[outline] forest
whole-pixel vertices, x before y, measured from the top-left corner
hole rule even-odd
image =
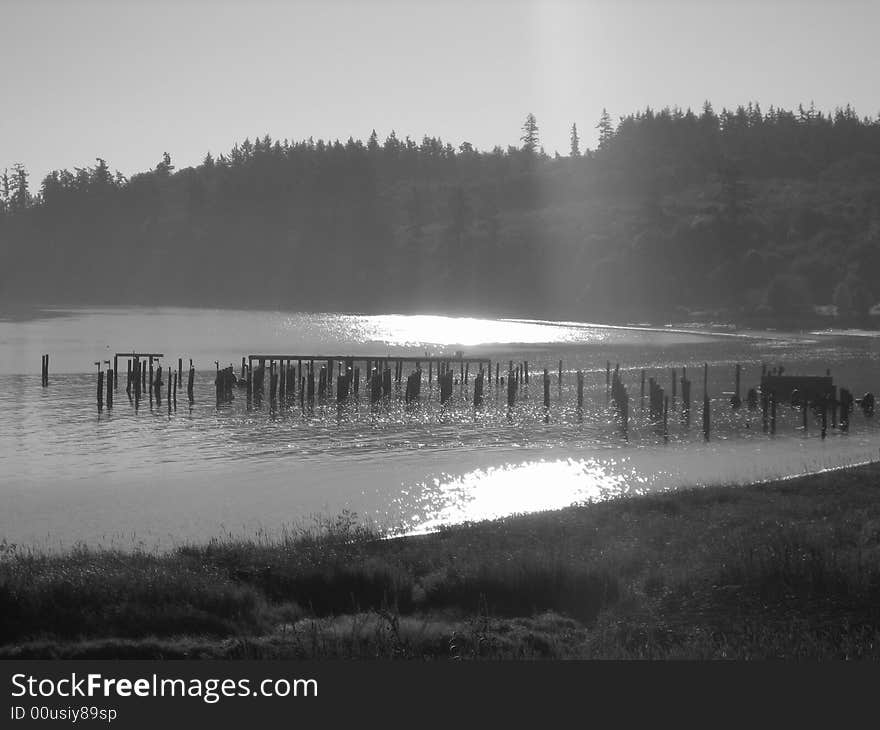
[[[583,150],[576,125],[571,126],[571,148],[563,155],[544,152],[535,116],[525,117],[520,145],[481,151],[465,140],[456,146],[438,137],[400,138],[392,131],[383,141],[374,130],[367,140],[274,139],[267,134],[235,143],[227,153],[206,156],[200,165],[177,170],[170,153],[158,154],[156,168],[126,178],[100,159],[88,167],[52,171],[36,186],[24,165],[15,164],[0,176],[0,305],[146,305],[222,306],[358,312],[447,312],[619,322],[679,322],[703,319],[736,323],[832,321],[870,325],[880,299],[880,120],[858,116],[850,106],[826,113],[809,106],[790,111],[753,103],[717,113],[708,101],[698,112],[676,108],[646,109],[615,120],[605,111],[599,121],[597,148]]]

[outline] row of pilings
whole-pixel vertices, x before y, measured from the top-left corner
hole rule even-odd
[[[413,372],[404,374],[404,360],[367,359],[364,379],[354,357],[317,363],[315,359],[280,362],[259,360],[253,368],[242,358],[242,377],[237,378],[232,365],[221,369],[216,362],[215,386],[217,406],[233,402],[237,391],[246,385],[248,407],[262,407],[267,383],[270,406],[292,406],[298,400],[303,412],[313,409],[317,401],[325,405],[334,396],[339,407],[359,395],[362,380],[366,383],[370,404],[377,407],[384,399],[392,398],[404,380],[403,399],[407,405],[421,403],[425,371],[417,360]],[[857,399],[849,389],[831,387],[830,371],[816,380],[826,381],[824,390],[795,390],[783,397],[772,388],[783,379],[783,367],[769,371],[762,366],[761,388],[749,388],[744,402],[741,396],[741,365],[735,364],[733,391],[728,393],[731,409],[738,410],[744,403],[751,412],[760,408],[763,432],[776,434],[778,405],[784,401],[801,410],[803,431],[808,431],[812,411],[824,439],[830,427],[847,433],[856,405],[870,418],[875,412],[875,398],[870,392]],[[136,409],[144,399],[152,406],[162,406],[163,396],[169,412],[177,408],[178,391],[183,387],[183,360],[179,357],[176,370],[158,365],[157,355],[135,355],[127,361],[125,394]],[[646,370],[641,370],[640,403],[650,422],[661,428],[664,439],[669,440],[669,413],[680,405],[682,423],[691,424],[692,384],[685,368],[669,370],[669,391],[660,385],[659,379],[646,376]],[[473,380],[472,404],[475,409],[484,406],[486,385],[493,382],[491,362],[475,362],[475,374],[471,378],[470,363],[453,360],[428,361],[427,381],[430,389],[436,372],[440,404],[445,405],[452,400],[457,385],[463,396],[470,396],[469,381]],[[622,378],[620,366],[606,362],[606,401],[613,411],[622,432],[628,434],[633,401]],[[529,363],[509,361],[506,376],[501,376],[500,363],[495,362],[495,392],[506,386],[508,411],[515,407],[522,386],[530,381]],[[114,391],[119,387],[119,371],[107,360],[97,363],[96,399],[99,411],[114,408]],[[712,430],[707,363],[703,367],[702,431],[707,441]],[[544,421],[550,423],[550,372],[546,367],[543,372]],[[583,408],[584,371],[575,371],[578,412]],[[187,380],[187,399],[193,404],[195,369],[190,359]],[[48,387],[48,354],[41,357],[41,385]],[[561,359],[558,363],[557,387],[561,398],[565,371]]]

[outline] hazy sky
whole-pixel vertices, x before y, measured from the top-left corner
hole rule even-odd
[[[148,0],[0,0],[0,44],[5,60],[0,89],[0,168],[21,161],[32,171],[34,189],[49,169],[92,165],[98,155],[127,175],[153,167],[167,149],[178,167],[199,163],[206,152],[226,152],[234,141],[267,133],[276,138],[366,138],[374,127],[383,139],[391,130],[420,139],[426,132],[457,145],[466,139],[481,149],[518,143],[524,115],[534,112],[546,151],[567,154],[570,124],[576,122],[587,147],[595,144],[595,124],[604,106],[614,118],[646,106],[699,106],[709,98],[718,110],[752,100],[789,108],[813,100],[821,110],[851,102],[861,115],[877,116],[880,105],[878,94],[880,2],[853,0],[841,2],[674,0],[511,1],[489,0],[264,1]]]

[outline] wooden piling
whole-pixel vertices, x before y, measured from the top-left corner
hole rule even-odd
[[[97,383],[97,404],[98,410],[100,413],[103,409],[104,375],[103,371],[100,368],[100,363],[101,362],[97,363],[98,367],[97,376],[98,376]]]
[[[734,393],[731,399],[731,404],[734,409],[738,409],[741,405],[742,401],[740,396],[741,390],[741,365],[736,362],[735,369],[735,382]]]
[[[669,438],[668,420],[669,402],[669,398],[668,396],[664,398],[663,417],[663,432],[664,442],[668,444]],[[674,377],[672,382],[675,382]]]
[[[710,400],[708,395],[704,395],[703,404],[703,427],[704,439],[709,442],[710,436],[711,425],[710,421],[711,417],[710,412]]]
[[[483,390],[484,374],[482,370],[480,370],[475,379],[473,399],[473,404],[475,409],[481,407],[483,402]]]
[[[285,393],[287,369],[285,360],[281,360],[279,364],[279,381],[278,398],[279,402],[283,407],[286,397],[286,393]]]
[[[777,404],[775,396],[775,393],[771,392],[769,395],[770,417],[770,422],[769,426],[770,434],[773,435],[776,433],[776,416]]]
[[[172,407],[172,390],[173,380],[175,376],[172,375],[172,370],[170,364],[167,369],[168,372],[167,375],[168,380],[167,385],[167,406],[170,414]]]
[[[118,381],[117,377],[118,369],[118,355],[114,355],[113,362],[112,376],[113,386],[113,390],[118,390]]]
[[[516,395],[516,383],[512,367],[512,360],[508,372],[507,388],[508,402],[508,408],[510,409],[515,405]]]
[[[544,403],[543,411],[544,413],[544,423],[550,423],[550,398],[549,394],[550,386],[550,378],[547,370],[545,367],[543,381]]]
[[[584,377],[582,370],[577,370],[577,407],[580,411],[583,407],[583,399]]]

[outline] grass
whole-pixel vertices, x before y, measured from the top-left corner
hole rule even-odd
[[[821,659],[880,658],[880,463],[762,485],[707,488],[611,501],[558,511],[452,527],[431,535],[384,540],[345,514],[319,532],[294,534],[280,540],[217,540],[163,554],[80,549],[58,556],[0,548],[0,657],[83,658],[87,657],[310,658],[795,658]]]

